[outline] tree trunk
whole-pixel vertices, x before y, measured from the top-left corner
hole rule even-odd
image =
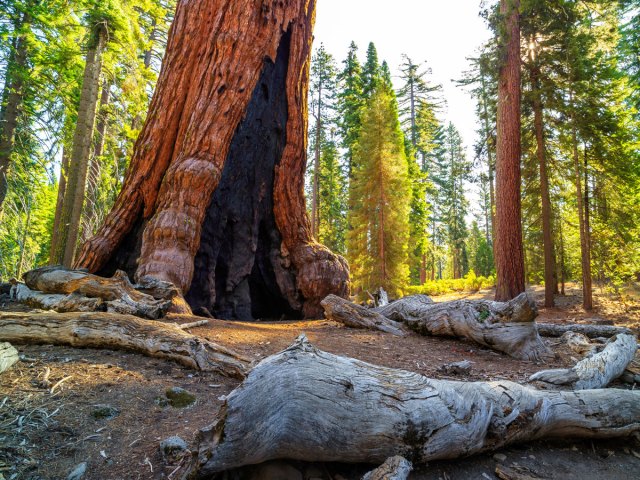
[[[64,198],[62,206],[57,243],[56,248],[51,259],[51,263],[62,264],[67,267],[71,266],[73,262],[77,245],[82,211],[84,203],[90,150],[92,144],[102,65],[102,56],[106,43],[108,35],[104,25],[100,24],[94,27],[93,35],[94,39],[87,53],[78,113],[78,119],[74,134]]]
[[[495,233],[495,202],[494,179],[494,161],[492,156],[491,131],[489,121],[489,117],[487,105],[487,97],[485,77],[484,75],[483,66],[481,66],[481,71],[480,75],[481,79],[482,94],[483,114],[485,136],[485,140],[487,151],[488,175],[490,207],[491,243],[495,260],[495,246],[496,242]]]
[[[579,362],[572,369],[557,369],[540,371],[530,377],[528,381],[540,381],[560,385],[572,384],[573,388],[579,390],[604,388],[613,380],[620,377],[634,358],[637,348],[637,341],[634,335],[622,334],[606,345],[603,351],[586,358]]]
[[[23,13],[20,21],[14,26],[16,34],[8,61],[0,111],[0,212],[2,212],[8,188],[7,178],[15,143],[15,134],[24,99],[25,70],[27,66],[27,34],[19,31],[26,30],[30,27],[31,18],[27,13]]]
[[[379,467],[374,470],[369,472],[363,476],[361,480],[407,480],[413,468],[413,464],[401,456],[396,456],[388,459]]]
[[[62,158],[58,186],[56,206],[53,226],[52,231],[51,242],[49,254],[49,263],[52,265],[56,263],[56,252],[58,252],[60,248],[61,234],[62,230],[60,224],[61,224],[62,210],[66,189],[69,167],[70,157],[67,150],[63,145]]]
[[[92,236],[96,228],[100,225],[96,225],[96,205],[99,193],[102,157],[105,143],[108,120],[107,108],[110,100],[110,82],[105,81],[103,86],[98,109],[98,121],[96,126],[93,147],[93,151],[91,155],[89,173],[88,171],[87,192],[83,213],[82,240],[85,241]]]
[[[577,132],[575,112],[572,117],[572,133],[574,172],[580,233],[581,257],[581,261],[583,285],[583,308],[588,311],[593,310],[592,284],[591,277],[591,267],[586,228],[585,217],[584,200],[582,187],[580,163],[579,158]],[[573,102],[573,93],[570,99],[572,104],[572,108],[576,108]]]
[[[547,164],[543,118],[543,107],[540,89],[540,70],[539,66],[533,65],[530,70],[533,96],[534,124],[537,147],[537,156],[539,164],[540,180],[540,187],[542,214],[544,260],[545,302],[545,307],[550,308],[555,306],[554,295],[557,288],[557,284],[555,275],[554,252],[551,211],[551,203],[549,189],[549,182],[547,170]]]
[[[106,275],[120,268],[137,277],[151,276],[178,285],[193,308],[205,308],[221,318],[267,318],[320,316],[320,300],[330,293],[347,295],[348,268],[344,260],[313,240],[303,194],[306,154],[307,89],[315,1],[296,0],[203,0],[198,2],[180,1],[170,33],[166,55],[147,119],[136,144],[127,177],[115,205],[98,234],[85,244],[76,265]]]
[[[524,293],[509,302],[505,303],[486,301],[460,300],[435,304],[426,302],[423,296],[409,296],[374,310],[368,309],[334,296],[328,296],[322,303],[327,318],[356,328],[376,329],[400,335],[404,335],[403,324],[419,334],[462,338],[471,340],[479,344],[507,354],[515,358],[527,360],[538,360],[550,353],[540,338],[536,329],[535,318],[537,314],[535,303]]]
[[[498,449],[507,445],[545,438],[606,438],[630,436],[640,430],[640,391],[600,389],[574,392],[540,391],[507,381],[479,382],[459,382],[428,379],[416,373],[382,367],[316,350],[303,336],[286,350],[264,360],[251,371],[243,383],[228,396],[214,423],[200,432],[191,465],[183,478],[192,480],[212,478],[215,474],[245,465],[286,458],[312,462],[379,463],[400,454],[417,465],[440,459],[452,459]]]
[[[31,313],[0,313],[0,338],[16,343],[26,343],[68,345],[76,347],[103,348],[138,352],[144,355],[172,360],[193,369],[207,371],[214,371],[226,376],[243,378],[249,368],[250,360],[231,350],[188,333],[173,324],[141,319],[133,316],[109,313],[63,313],[47,312]]]
[[[611,337],[615,335],[627,333],[628,334],[632,333],[628,328],[606,325],[574,324],[554,324],[538,323],[537,326],[538,331],[541,336],[554,337],[561,337],[567,332],[573,332],[583,334],[590,338]]]
[[[318,92],[318,106],[316,122],[315,149],[313,180],[312,203],[312,233],[315,239],[319,239],[320,211],[319,185],[320,183],[320,169],[322,129],[322,81],[320,80]]]
[[[520,51],[519,0],[500,0],[500,13],[505,17],[503,37],[504,59],[499,72],[497,123],[496,199],[496,234],[495,257],[497,273],[496,301],[506,301],[525,291],[524,262],[522,240],[520,183],[521,139],[520,134],[521,122]]]

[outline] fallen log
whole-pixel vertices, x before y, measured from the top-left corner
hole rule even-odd
[[[12,366],[19,360],[19,356],[18,352],[10,343],[4,342],[0,342],[0,373],[2,373],[8,369]]]
[[[613,338],[600,353],[594,354],[580,361],[572,369],[556,369],[540,371],[530,377],[529,381],[540,381],[557,385],[563,385],[572,384],[574,389],[579,390],[604,388],[612,381],[622,375],[635,356],[637,348],[637,341],[634,335],[621,334]]]
[[[334,295],[330,295],[321,301],[321,305],[324,309],[326,318],[343,324],[349,327],[374,330],[379,330],[399,336],[403,336],[407,334],[403,327],[400,323],[389,319],[373,310],[348,301]]]
[[[481,300],[462,300],[433,304],[429,303],[423,298],[409,297],[395,301],[382,309],[367,309],[336,296],[330,295],[321,303],[325,310],[326,317],[352,327],[383,330],[398,334],[402,331],[399,322],[419,334],[426,335],[465,338],[522,360],[537,360],[549,354],[549,350],[539,337],[534,320],[537,314],[535,303],[524,293],[506,303]],[[384,311],[391,319],[379,312]]]
[[[565,342],[570,349],[579,355],[584,356],[590,356],[596,354],[598,350],[598,345],[591,343],[586,335],[579,333],[569,331],[562,335],[561,339]]]
[[[214,423],[199,432],[195,453],[185,475],[190,480],[211,478],[217,473],[274,459],[287,459],[311,462],[380,463],[399,454],[417,465],[438,459],[450,459],[498,449],[510,444],[550,437],[571,438],[606,438],[628,436],[640,431],[640,391],[604,389],[574,392],[540,391],[508,381],[480,382],[460,382],[429,379],[416,373],[382,367],[320,351],[312,346],[303,335],[289,348],[260,362],[227,398]]]
[[[32,290],[24,284],[18,283],[12,288],[11,298],[19,302],[34,308],[46,310],[53,310],[60,313],[69,312],[84,312],[107,311],[107,306],[102,299],[85,297],[76,293],[72,293],[67,295],[63,294],[45,293]]]
[[[400,456],[396,456],[386,460],[382,465],[374,470],[369,472],[363,476],[361,480],[406,480],[413,469],[412,463]]]
[[[149,356],[172,360],[187,367],[204,371],[213,371],[229,377],[243,378],[249,368],[250,360],[227,348],[192,335],[172,324],[140,319],[134,316],[99,312],[87,313],[68,313],[41,312],[37,313],[0,313],[0,340],[16,343],[25,343],[48,344],[133,351]]]
[[[590,338],[609,337],[623,333],[629,334],[633,332],[628,328],[605,325],[575,324],[563,324],[565,325],[556,324],[538,323],[537,325],[538,331],[541,336],[552,337],[560,337],[569,331],[582,334]]]
[[[123,271],[116,271],[112,278],[106,278],[91,274],[81,270],[69,270],[59,266],[43,267],[26,272],[23,276],[26,286],[33,291],[37,291],[49,294],[76,294],[77,296],[102,299],[107,303],[107,310],[116,313],[130,314],[146,318],[155,319],[163,317],[171,306],[171,301],[177,292],[177,290],[168,298],[157,299],[150,295],[135,289]],[[170,295],[170,290],[167,285],[153,284],[147,279],[148,284],[145,288],[159,294]]]

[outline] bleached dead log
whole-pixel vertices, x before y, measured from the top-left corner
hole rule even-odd
[[[202,320],[200,321],[190,322],[182,324],[177,324],[178,328],[185,330],[192,328],[200,327],[202,326],[206,326],[209,324],[209,320]]]
[[[460,382],[429,379],[416,373],[377,366],[317,350],[302,335],[290,348],[260,362],[227,398],[214,424],[201,430],[191,464],[185,477],[192,480],[210,478],[217,473],[246,465],[284,458],[312,462],[383,463],[387,458],[400,455],[419,465],[437,459],[450,459],[498,449],[506,445],[550,437],[571,438],[605,438],[627,436],[640,431],[640,391],[606,389],[574,392],[540,391],[507,381],[481,382]]]
[[[374,470],[369,472],[362,477],[362,480],[406,480],[413,469],[413,464],[401,456],[396,456],[386,460],[382,465]]]
[[[379,330],[401,336],[407,333],[403,328],[402,324],[389,319],[373,310],[353,303],[334,295],[330,295],[321,301],[321,305],[324,309],[326,318],[343,324],[349,327],[374,330]]]
[[[2,373],[8,369],[12,366],[19,360],[19,356],[18,352],[10,343],[4,342],[0,342],[0,373]]]
[[[135,316],[96,312],[90,313],[68,313],[41,312],[37,313],[0,313],[0,340],[16,343],[35,343],[134,351],[148,356],[168,359],[197,370],[214,371],[230,377],[243,378],[249,366],[250,360],[229,349],[187,333],[173,324],[141,319]]]
[[[400,329],[397,322],[401,322],[410,329],[422,335],[444,336],[470,339],[477,343],[508,354],[515,358],[527,360],[537,360],[549,354],[549,350],[539,337],[536,329],[535,318],[537,314],[535,303],[524,293],[512,300],[504,303],[481,300],[462,300],[432,304],[420,298],[410,297],[393,302],[382,310],[392,318],[381,314],[379,309],[371,310],[359,306],[335,296],[328,296],[322,303],[327,318],[352,326],[388,331]]]
[[[562,325],[556,324],[538,323],[537,325],[539,334],[542,336],[553,337],[560,337],[564,334],[569,331],[585,335],[590,338],[609,337],[623,333],[633,333],[628,328],[605,325],[573,324],[568,324]]]
[[[426,295],[411,295],[388,304],[374,309],[378,313],[393,320],[402,321],[406,318],[419,317],[424,308],[434,305],[433,299]]]
[[[579,333],[569,331],[562,335],[561,339],[565,342],[570,349],[576,353],[582,356],[590,356],[597,353],[598,347],[596,344],[591,343],[586,335]]]
[[[18,282],[12,289],[11,297],[16,301],[37,309],[49,310],[53,310],[60,313],[76,311],[83,312],[106,311],[107,307],[103,300],[98,298],[90,298],[74,293],[66,295],[62,294],[45,293],[32,290],[24,284]]]
[[[69,270],[59,266],[43,267],[26,272],[23,276],[26,285],[32,290],[54,294],[76,294],[84,297],[101,299],[106,302],[108,311],[139,316],[152,319],[158,319],[165,315],[171,304],[172,297],[159,299],[136,290],[124,272],[118,270],[111,279],[93,275],[81,270]]]
[[[633,335],[621,334],[616,337],[606,345],[603,351],[581,360],[572,369],[557,369],[540,371],[530,377],[528,381],[541,381],[557,385],[572,384],[574,389],[578,390],[604,388],[613,380],[621,376],[629,364],[634,358],[637,348],[637,340]]]

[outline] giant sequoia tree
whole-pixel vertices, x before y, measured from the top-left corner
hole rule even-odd
[[[149,276],[169,281],[181,288],[192,308],[205,308],[219,317],[248,319],[253,317],[310,316],[322,313],[318,302],[330,293],[346,294],[348,271],[346,262],[313,240],[303,198],[309,63],[315,0],[181,0],[170,33],[164,62],[146,122],[136,144],[127,177],[115,205],[99,232],[85,244],[75,265],[106,275],[120,268],[136,278]]]

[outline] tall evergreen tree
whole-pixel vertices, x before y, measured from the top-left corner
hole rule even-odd
[[[407,263],[409,224],[408,220],[410,196],[407,163],[405,155],[403,136],[398,119],[397,102],[394,95],[385,88],[377,87],[372,93],[363,112],[361,132],[355,150],[356,169],[351,188],[358,201],[349,212],[351,229],[348,233],[347,255],[351,265],[352,281],[356,292],[372,291],[381,286],[393,296],[399,296],[407,284],[409,273]]]
[[[380,66],[377,50],[373,42],[370,42],[367,49],[366,56],[366,61],[362,69],[361,79],[362,85],[362,93],[365,98],[369,98],[377,88],[384,77],[381,65]]]

